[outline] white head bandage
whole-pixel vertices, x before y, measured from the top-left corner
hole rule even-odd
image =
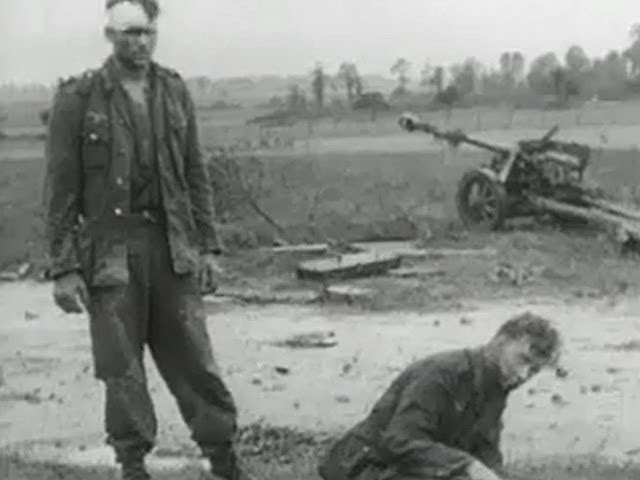
[[[116,4],[107,10],[107,27],[111,29],[121,31],[129,28],[142,27],[149,27],[152,23],[150,19],[142,5],[136,2],[123,1]]]

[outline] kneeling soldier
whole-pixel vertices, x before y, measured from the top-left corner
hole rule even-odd
[[[501,478],[502,456],[499,447],[503,413],[509,393],[524,383],[543,368],[555,364],[559,357],[560,335],[549,321],[529,313],[525,313],[505,322],[488,344],[474,349],[464,349],[435,354],[413,364],[400,374],[378,401],[367,418],[355,426],[335,443],[321,463],[319,473],[326,480],[396,480],[416,479],[495,480]]]

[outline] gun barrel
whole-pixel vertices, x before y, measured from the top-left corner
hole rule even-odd
[[[488,150],[496,154],[505,155],[509,154],[509,150],[506,148],[487,143],[483,141],[464,136],[463,142],[476,146],[483,149]]]
[[[444,132],[439,130],[429,123],[417,120],[412,120],[410,130],[419,130],[432,135],[437,138],[440,138],[457,144],[460,143],[466,143],[491,152],[502,155],[507,155],[510,151],[503,147],[498,146],[476,139],[469,137],[463,133],[458,131],[454,132]]]

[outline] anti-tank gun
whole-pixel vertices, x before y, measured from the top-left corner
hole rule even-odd
[[[470,137],[460,130],[443,131],[412,114],[406,113],[399,118],[399,126],[408,132],[421,131],[446,142],[454,148],[464,144],[488,151],[491,155],[489,162],[465,173],[459,183],[456,195],[456,204],[460,218],[467,228],[482,229],[499,229],[507,218],[534,214],[549,210],[549,202],[568,202],[574,206],[584,206],[598,197],[599,193],[588,189],[584,184],[584,173],[590,159],[591,149],[586,145],[553,139],[559,130],[556,125],[540,138],[520,140],[511,148]],[[575,216],[565,210],[557,215]]]

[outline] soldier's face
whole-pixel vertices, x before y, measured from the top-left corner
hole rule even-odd
[[[121,30],[111,30],[106,33],[113,46],[114,54],[126,67],[134,69],[143,69],[147,67],[151,60],[157,44],[157,30],[156,25],[152,23],[144,25],[133,25]]]
[[[548,363],[531,354],[530,342],[527,338],[516,340],[505,340],[502,345],[499,363],[503,379],[505,386],[512,389],[519,387],[540,371]]]

